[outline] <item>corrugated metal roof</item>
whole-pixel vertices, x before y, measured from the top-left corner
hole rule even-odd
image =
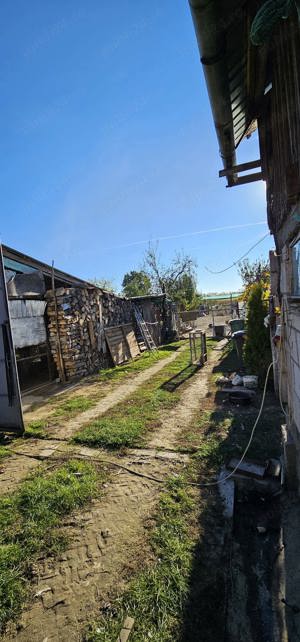
[[[257,105],[263,91],[264,76],[261,72],[264,54],[261,49],[249,46],[249,33],[251,22],[257,10],[258,3],[254,0],[189,0],[206,81],[217,134],[220,146],[220,151],[225,169],[230,169],[236,165],[236,157],[235,150],[246,135],[250,135],[256,128],[256,117]],[[235,184],[235,177],[228,173],[228,184]]]

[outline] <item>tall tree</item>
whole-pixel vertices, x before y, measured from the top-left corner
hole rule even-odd
[[[131,271],[125,274],[122,282],[123,294],[127,297],[140,296],[147,295],[151,293],[151,281],[149,277],[145,272],[141,270],[142,271]]]
[[[153,291],[159,293],[166,294],[171,298],[181,303],[184,308],[188,303],[192,301],[196,291],[196,283],[195,279],[196,263],[192,257],[183,253],[176,253],[174,257],[167,266],[161,260],[157,247],[150,245],[145,254],[144,259],[144,270],[147,274],[151,282]]]

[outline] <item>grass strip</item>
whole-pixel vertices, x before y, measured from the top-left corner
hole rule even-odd
[[[130,583],[125,593],[116,600],[112,609],[97,622],[91,624],[85,638],[86,642],[111,642],[116,639],[120,631],[125,616],[129,615],[135,618],[135,625],[130,638],[133,642],[139,642],[149,640],[153,642],[168,642],[175,640],[180,628],[180,622],[189,588],[189,576],[191,569],[193,553],[194,539],[190,531],[191,514],[196,509],[191,489],[187,490],[183,485],[184,477],[173,477],[169,481],[165,492],[161,493],[156,519],[156,524],[153,530],[150,541],[152,552],[156,559],[155,563],[139,573]]]
[[[73,441],[93,447],[103,447],[111,449],[123,447],[142,446],[145,442],[145,437],[149,431],[159,427],[161,423],[159,416],[161,412],[173,408],[180,399],[181,385],[186,381],[197,371],[197,367],[190,364],[190,352],[187,345],[172,363],[167,364],[161,371],[143,385],[139,387],[137,391],[124,401],[115,406],[98,419],[83,428],[74,435]]]
[[[111,368],[101,370],[96,380],[102,382],[113,381],[117,381],[119,382],[131,375],[134,375],[147,369],[159,361],[168,357],[182,345],[182,341],[176,341],[167,345],[161,346],[154,352],[145,352],[136,359],[125,364]]]
[[[66,537],[61,527],[62,517],[87,503],[96,494],[101,478],[93,466],[84,462],[70,461],[47,476],[42,468],[26,481],[22,483],[16,493],[0,497],[0,630],[3,631],[7,622],[17,617],[28,594],[28,588],[32,565],[36,558],[42,555],[59,553],[66,545]]]
[[[178,341],[165,346],[159,347],[157,351],[153,352],[145,352],[137,359],[120,366],[101,370],[95,378],[89,379],[90,384],[93,388],[92,395],[88,385],[83,389],[86,394],[79,395],[72,393],[72,396],[68,398],[54,397],[48,400],[47,404],[54,408],[45,419],[34,420],[26,424],[25,437],[30,438],[43,439],[50,435],[51,426],[58,425],[60,422],[71,419],[91,408],[97,404],[101,398],[105,396],[108,385],[111,389],[112,384],[117,385],[126,379],[127,380],[146,370],[160,361],[168,357],[179,348],[182,343]],[[94,388],[95,384],[98,384],[96,392]]]

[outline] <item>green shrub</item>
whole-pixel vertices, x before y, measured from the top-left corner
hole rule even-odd
[[[247,331],[244,349],[244,357],[245,363],[250,373],[259,376],[260,385],[264,380],[268,366],[272,359],[270,342],[269,329],[264,326],[264,319],[268,313],[268,303],[264,298],[264,292],[262,284],[260,282],[252,284],[250,292],[247,307]]]

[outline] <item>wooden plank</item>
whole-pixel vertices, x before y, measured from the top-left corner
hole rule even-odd
[[[252,169],[259,167],[261,167],[261,159],[256,159],[258,160],[248,162],[233,166],[232,168],[227,168],[223,170],[219,171],[219,177],[225,177],[229,175],[230,174],[234,174]]]
[[[264,478],[266,471],[266,465],[261,465],[249,460],[244,459],[240,464],[238,458],[232,458],[229,463],[228,466],[229,469],[234,469],[237,467],[237,472],[251,477]]]
[[[133,327],[131,324],[127,324],[123,326],[123,332],[130,350],[131,357],[133,358],[137,357],[140,353],[140,351],[138,343],[134,332]]]
[[[258,172],[256,173],[250,174],[243,177],[241,177],[235,178],[233,183],[229,186],[229,185],[226,187],[232,187],[236,186],[250,183],[255,182],[261,180],[263,180],[263,174],[262,172]]]
[[[125,362],[129,360],[131,356],[129,348],[121,327],[113,327],[105,329],[105,335],[112,358],[115,365],[118,365]]]

